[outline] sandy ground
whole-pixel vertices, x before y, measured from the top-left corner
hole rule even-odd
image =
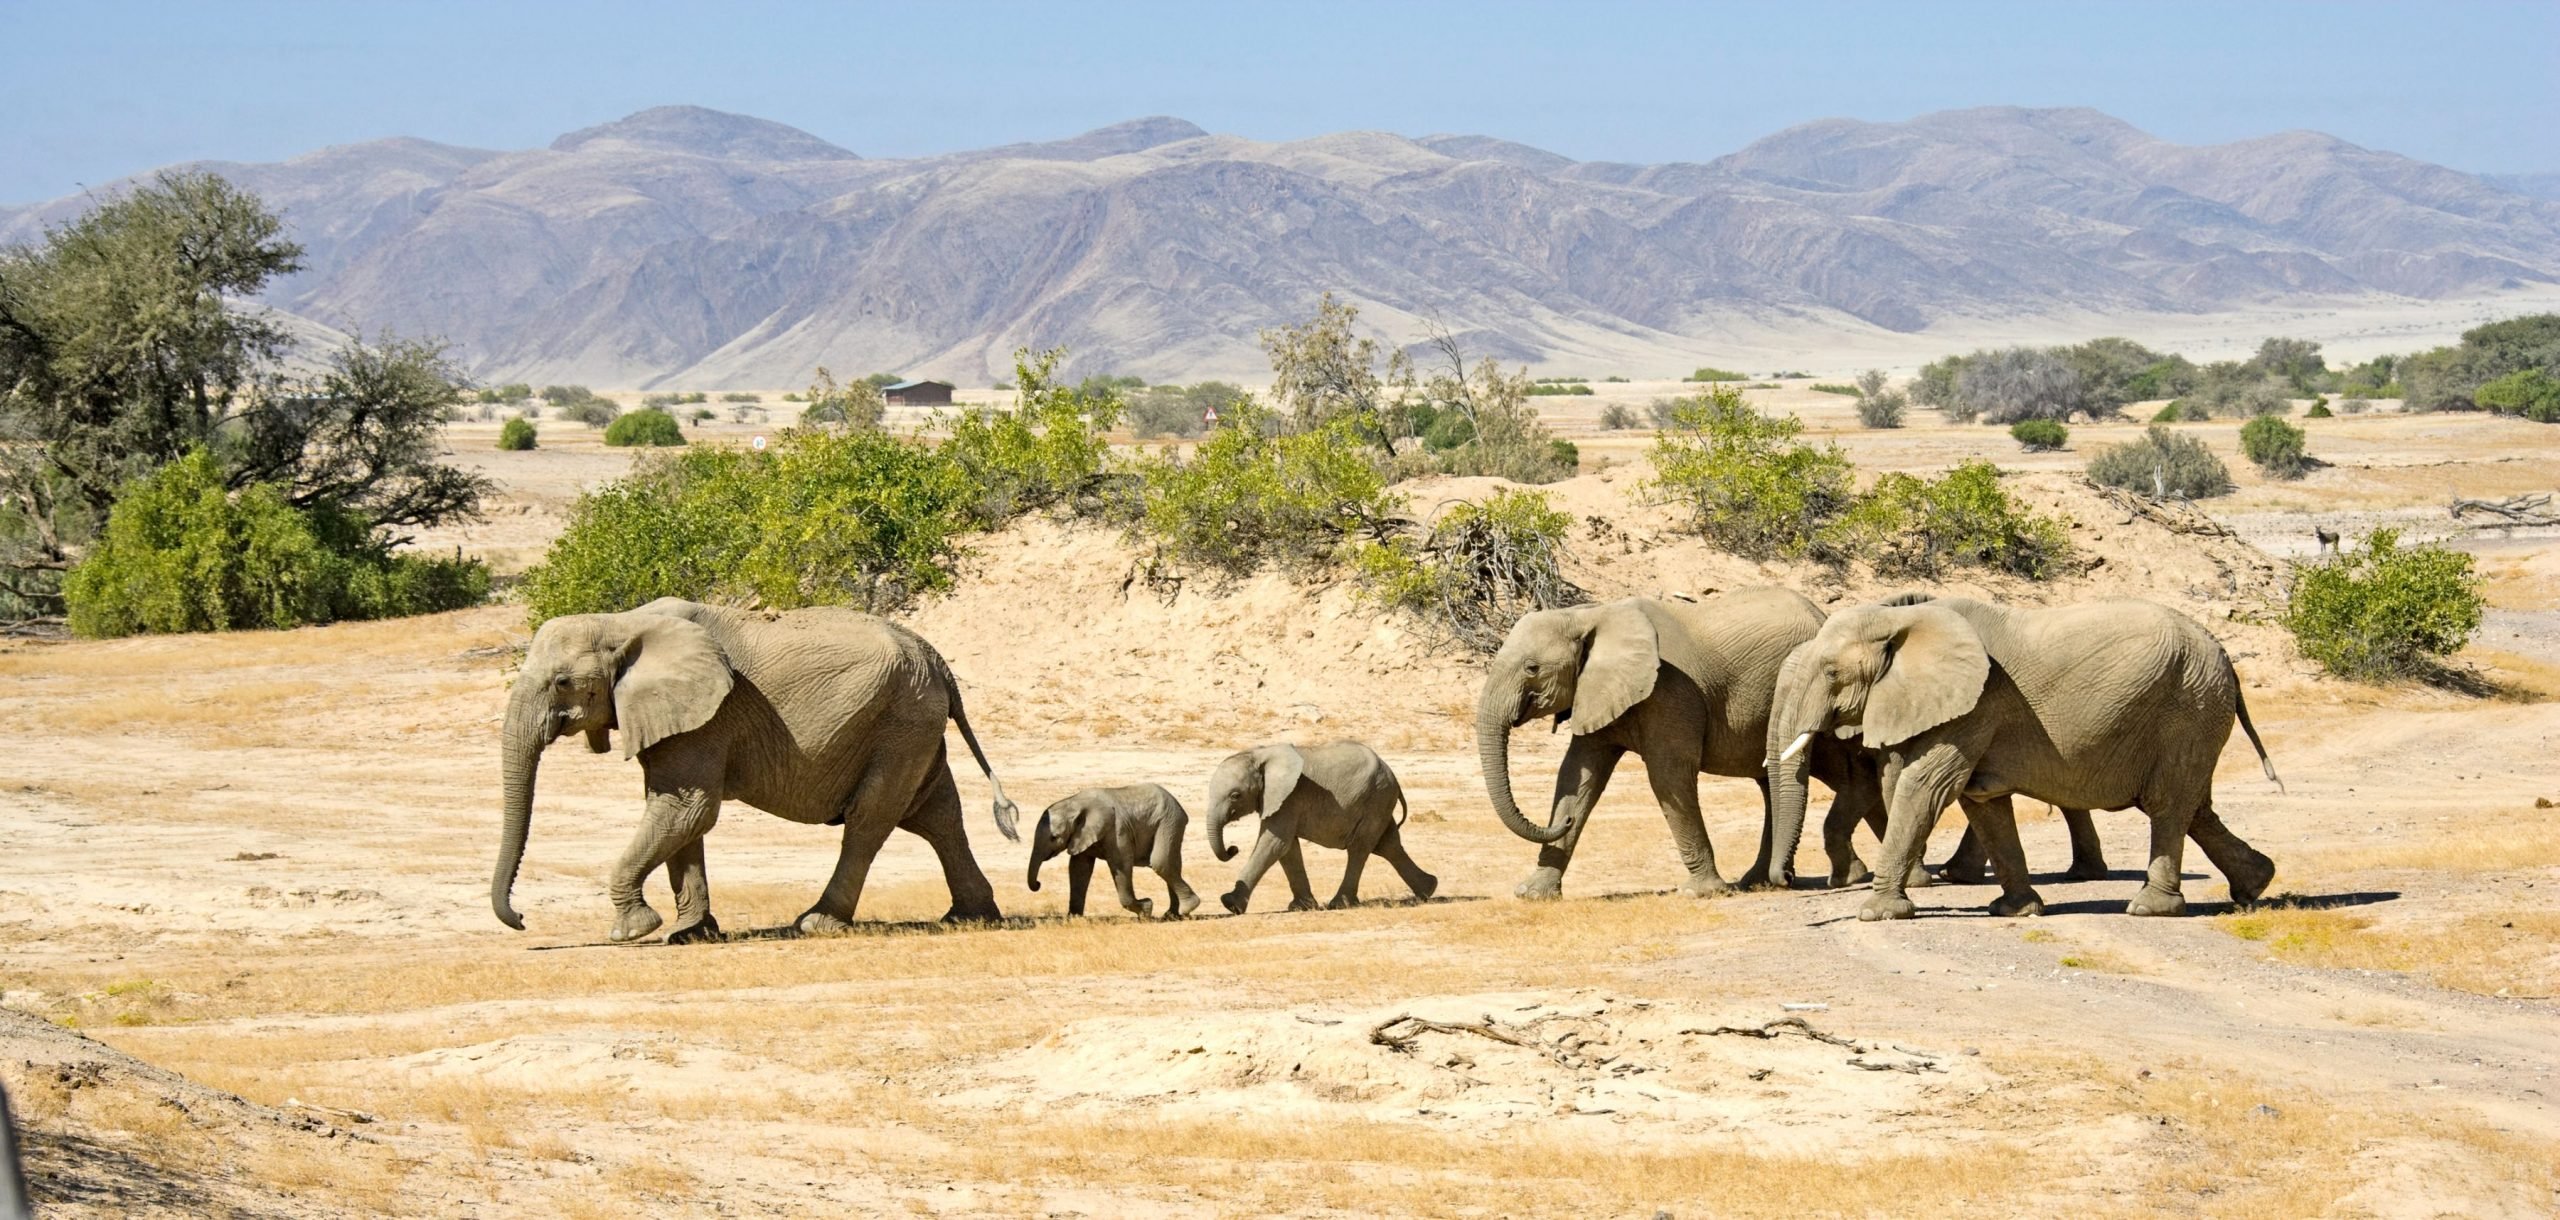
[[[496,723],[524,616],[506,605],[420,620],[235,636],[0,644],[0,1069],[31,1130],[37,1189],[55,1215],[1955,1215],[2540,1216],[2560,1203],[2560,810],[2560,596],[2560,548],[2525,531],[2451,531],[2445,497],[2560,487],[2560,430],[2485,418],[2379,414],[2310,422],[2313,453],[2333,464],[2294,484],[2258,480],[2225,424],[2193,426],[2232,461],[2241,491],[2209,506],[2233,537],[2176,534],[2116,511],[2073,477],[2087,450],[2137,426],[2075,428],[2072,452],[2027,456],[1989,427],[1856,431],[1848,400],[1792,384],[1753,397],[1801,415],[1871,469],[1931,470],[1972,455],[2000,460],[2027,498],[2067,517],[2083,564],[2055,585],[1954,585],[2026,603],[2141,593],[2197,615],[2230,643],[2286,789],[2265,783],[2243,744],[2225,757],[2218,802],[2233,827],[2279,861],[2275,900],[2243,912],[2191,857],[2189,919],[2128,919],[2144,838],[2135,814],[2100,814],[2115,876],[2084,884],[2043,877],[2044,918],[1986,918],[1987,886],[1927,889],[1917,922],[1857,924],[1855,890],[1680,898],[1666,831],[1632,772],[1612,786],[1555,905],[1508,896],[1535,854],[1488,814],[1467,728],[1477,670],[1336,586],[1128,587],[1134,552],[1112,533],[1035,521],[980,542],[962,591],[911,616],[962,674],[980,735],[1026,809],[1091,783],[1158,780],[1195,803],[1217,758],[1258,740],[1359,737],[1383,751],[1413,796],[1408,841],[1442,896],[1414,905],[1377,869],[1361,910],[1289,915],[1275,878],[1245,916],[1163,924],[1064,915],[1064,882],[1022,890],[1023,848],[993,834],[975,772],[959,779],[1006,925],[950,930],[931,852],[899,835],[875,870],[855,935],[610,947],[602,874],[637,815],[638,767],[564,746],[546,760],[515,934],[487,913],[497,806]],[[2480,554],[2495,612],[2467,662],[2494,695],[2350,685],[2319,676],[2264,619],[2313,524],[2431,531]],[[1585,523],[1571,573],[1601,597],[1783,583],[1837,605],[1885,591],[1874,581],[1711,553],[1640,497],[1642,435],[1599,430],[1599,407],[1676,391],[1644,381],[1543,402],[1593,469],[1550,490]],[[452,429],[456,454],[507,488],[490,520],[424,537],[521,569],[578,494],[628,464],[576,425],[545,425],[542,450],[497,454],[477,421]],[[731,930],[782,926],[807,905],[834,858],[834,835],[732,805],[709,842],[715,908]],[[1725,874],[1737,875],[1756,846],[1757,799],[1744,781],[1705,779],[1701,793]],[[1517,783],[1541,792],[1563,741],[1530,731],[1515,740]],[[2062,823],[2041,808],[2021,816],[2040,871],[2066,861]],[[1204,896],[1230,884],[1195,824],[1185,869]],[[1443,479],[1407,489],[1423,510],[1489,485]],[[1328,893],[1341,858],[1311,849],[1315,885]]]

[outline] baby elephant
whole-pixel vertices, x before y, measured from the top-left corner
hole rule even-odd
[[[1301,839],[1348,852],[1340,885],[1328,908],[1356,906],[1362,868],[1372,851],[1390,862],[1417,898],[1428,899],[1436,890],[1437,878],[1421,870],[1403,849],[1396,810],[1406,807],[1400,784],[1385,762],[1367,746],[1347,741],[1303,748],[1282,744],[1242,751],[1221,762],[1210,783],[1210,842],[1219,860],[1233,859],[1224,832],[1229,821],[1254,808],[1261,812],[1260,830],[1252,853],[1233,889],[1221,898],[1230,913],[1243,914],[1254,886],[1276,860],[1282,867],[1292,890],[1291,910],[1315,909],[1299,843]]]
[[[1108,863],[1121,907],[1145,918],[1153,914],[1153,900],[1135,895],[1132,870],[1141,862],[1155,871],[1168,887],[1171,905],[1165,919],[1188,917],[1200,905],[1196,892],[1182,879],[1181,846],[1189,818],[1173,794],[1157,784],[1085,789],[1048,806],[1035,828],[1026,879],[1029,890],[1040,890],[1039,870],[1048,859],[1063,852],[1070,856],[1069,913],[1082,916],[1095,859]]]

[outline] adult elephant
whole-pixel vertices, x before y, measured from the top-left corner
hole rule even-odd
[[[1799,594],[1776,588],[1748,588],[1692,600],[1632,598],[1606,604],[1538,611],[1521,617],[1488,665],[1476,716],[1479,751],[1490,802],[1506,827],[1542,847],[1535,868],[1514,890],[1523,899],[1556,898],[1587,819],[1625,753],[1639,755],[1687,876],[1681,890],[1700,896],[1728,893],[1701,819],[1697,778],[1701,773],[1756,780],[1767,816],[1766,726],[1779,667],[1792,649],[1813,637],[1825,620],[1821,610]],[[1548,820],[1542,827],[1525,819],[1512,797],[1508,748],[1511,731],[1543,717],[1570,722],[1573,736],[1559,770]],[[1883,828],[1882,805],[1872,761],[1844,743],[1824,743],[1812,753],[1808,769],[1836,792],[1835,815]],[[1792,870],[1782,858],[1773,871],[1765,832],[1763,856],[1741,880],[1745,886],[1782,878]],[[1854,859],[1833,877],[1838,885],[1865,879]]]
[[[946,719],[955,724],[995,790],[994,821],[1007,839],[1016,839],[1015,812],[978,745],[945,659],[912,630],[870,615],[830,606],[775,614],[730,610],[669,598],[624,613],[562,616],[540,626],[511,692],[503,733],[503,834],[490,895],[499,920],[521,930],[510,894],[525,846],[540,754],[553,739],[583,732],[592,751],[605,753],[618,730],[623,756],[643,763],[646,804],[640,828],[608,876],[616,942],[648,935],[663,922],[641,897],[645,876],[664,864],[676,895],[677,925],[670,942],[715,938],[702,844],[725,798],[740,800],[793,822],[843,826],[841,853],[823,893],[797,923],[803,932],[842,928],[851,920],[871,862],[892,829],[908,829],[934,846],[953,899],[948,919],[999,919],[990,885],[970,852],[942,733]]]
[[[1854,738],[1879,755],[1889,824],[1872,894],[1860,919],[1910,918],[1916,911],[1903,886],[1931,829],[1949,802],[1960,802],[1992,859],[2004,892],[1989,908],[1997,916],[2041,913],[2019,844],[2010,800],[2020,794],[2075,810],[2142,808],[2152,820],[2147,882],[2126,908],[2137,916],[2182,914],[2182,845],[2192,834],[2242,903],[2257,898],[2273,876],[2274,864],[2227,829],[2212,807],[2212,777],[2236,716],[2272,781],[2276,776],[2248,716],[2233,665],[2215,638],[2191,619],[2151,602],[2125,599],[2047,610],[2014,610],[1967,599],[1908,598],[1838,613],[1793,661],[1777,695],[1768,739],[1777,853],[1790,853],[1800,833],[1806,800],[1804,759],[1812,742]]]

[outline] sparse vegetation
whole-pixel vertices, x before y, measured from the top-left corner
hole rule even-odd
[[[535,396],[532,389],[527,383],[510,383],[505,385],[480,389],[475,397],[480,404],[509,405],[527,402]]]
[[[2485,605],[2471,555],[2433,543],[2401,547],[2397,530],[2377,529],[2355,547],[2326,562],[2297,567],[2284,621],[2304,655],[2341,676],[2371,681],[2426,676],[2466,644],[2479,626]]]
[[[723,393],[720,397],[721,402],[734,404],[755,404],[763,402],[761,394],[755,392],[734,391]]]
[[[1889,375],[1882,369],[1869,369],[1859,375],[1855,386],[1859,399],[1857,410],[1861,425],[1873,429],[1893,429],[1903,426],[1909,396],[1903,391],[1889,388]]]
[[[1209,427],[1208,416],[1213,409],[1222,416],[1247,396],[1241,387],[1221,381],[1204,381],[1190,386],[1154,385],[1124,396],[1132,434],[1141,439],[1169,435],[1188,438],[1198,436]]]
[[[1860,392],[1857,386],[1839,383],[1816,383],[1807,388],[1817,392],[1845,396],[1859,396]]]
[[[2048,419],[2020,420],[2010,426],[2009,433],[2027,452],[2050,452],[2064,448],[2068,440],[2068,429],[2061,423]]]
[[[2478,405],[2491,411],[2519,416],[2540,423],[2560,422],[2560,378],[2541,368],[2526,368],[2511,372],[2482,384],[2473,396]]]
[[[1629,430],[1641,426],[1641,419],[1635,409],[1623,403],[1614,403],[1602,408],[1597,421],[1603,429],[1613,431]]]
[[[1176,565],[1237,577],[1270,563],[1297,574],[1331,566],[1349,539],[1384,540],[1405,512],[1405,499],[1389,491],[1378,466],[1367,458],[1349,416],[1337,416],[1308,431],[1286,431],[1264,426],[1270,413],[1248,400],[1203,439],[1187,460],[1168,455],[1142,462],[1144,509],[1140,530]]]
[[[1530,384],[1526,390],[1526,396],[1591,396],[1594,392],[1588,385],[1577,382],[1571,383],[1560,383],[1542,380]]]
[[[1055,509],[1087,500],[1096,512],[1102,508],[1095,496],[1105,475],[1110,451],[1103,434],[1116,425],[1123,410],[1117,389],[1092,390],[1093,378],[1070,389],[1053,380],[1064,351],[1063,347],[1036,354],[1017,349],[1014,358],[1020,393],[1012,411],[967,411],[948,421],[949,437],[940,450],[978,495],[967,524],[989,530],[1025,512]]]
[[[654,447],[679,446],[687,444],[677,420],[663,409],[650,407],[619,416],[605,430],[604,443],[614,447],[648,446]]]
[[[514,418],[506,421],[500,430],[496,444],[498,449],[511,451],[525,451],[537,448],[537,430],[531,422],[522,418]]]
[[[2057,520],[2025,509],[2001,486],[2001,471],[1991,463],[1972,460],[1933,480],[1891,471],[1823,533],[1824,548],[1836,556],[1865,558],[1881,576],[1936,578],[1959,566],[1976,566],[2037,580],[2050,578],[2070,548],[2063,528]]]
[[[1655,475],[1645,486],[1654,496],[1686,508],[1692,528],[1711,541],[1738,554],[1757,557],[1805,555],[1827,523],[1847,509],[1853,500],[1850,463],[1835,445],[1817,447],[1797,441],[1803,425],[1791,416],[1765,416],[1746,404],[1739,389],[1721,385],[1679,401],[1671,411],[1671,422],[1649,451]]]
[[[2318,419],[2333,418],[2335,414],[2325,402],[2315,402],[2304,413],[2305,419]]]
[[[1740,382],[1750,380],[1746,374],[1710,366],[1701,366],[1682,379],[1685,381],[1705,383],[1720,382]]]
[[[704,403],[708,401],[707,395],[701,392],[661,392],[644,395],[642,401],[643,408],[664,410],[672,407]]]
[[[809,404],[802,412],[801,423],[813,425],[837,424],[856,430],[876,430],[885,416],[886,404],[880,388],[883,383],[877,381],[881,374],[839,386],[826,366],[818,366],[805,400]]]
[[[2176,433],[2155,421],[2142,439],[2103,447],[2088,461],[2086,472],[2092,482],[2150,496],[2198,499],[2229,494],[2234,488],[2227,466],[2199,439]]]
[[[2298,479],[2311,468],[2312,463],[2305,453],[2306,435],[2302,429],[2275,415],[2263,415],[2250,420],[2240,431],[2240,441],[2245,456],[2265,473],[2280,479]]]
[[[572,401],[561,408],[562,419],[581,423],[591,428],[605,428],[622,414],[620,407],[612,400],[600,397],[592,396]]]
[[[1454,504],[1424,535],[1401,533],[1356,546],[1352,565],[1365,597],[1375,605],[1412,614],[1479,654],[1495,652],[1519,614],[1585,601],[1584,592],[1563,577],[1559,566],[1573,517],[1552,507],[1544,493],[1505,489],[1481,503]]]

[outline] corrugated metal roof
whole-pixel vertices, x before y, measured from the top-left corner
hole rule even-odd
[[[955,388],[952,384],[929,380],[906,380],[883,387],[884,393],[909,389],[927,385],[936,385],[946,389]]]

